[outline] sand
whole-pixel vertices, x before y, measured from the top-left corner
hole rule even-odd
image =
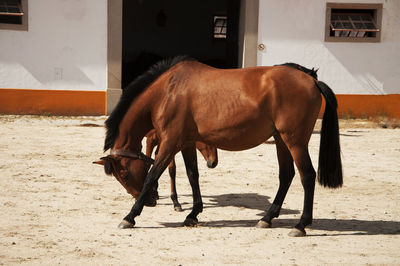
[[[116,180],[104,174],[103,168],[91,162],[102,156],[105,117],[51,117],[29,116],[0,116],[0,182],[2,190],[0,194],[0,265],[176,265],[270,265],[287,264],[310,265],[333,264],[400,264],[400,129],[379,129],[365,122],[341,121],[341,139],[344,170],[344,187],[332,190],[316,186],[313,225],[307,228],[307,237],[293,238],[287,235],[301,215],[303,192],[297,173],[286,198],[280,217],[273,222],[273,229],[259,229],[254,227],[271,203],[278,187],[278,167],[274,144],[263,144],[253,149],[241,152],[219,151],[219,163],[216,169],[208,169],[204,160],[199,157],[200,184],[205,208],[199,216],[199,227],[187,228],[181,226],[192,205],[191,191],[186,175],[181,155],[177,154],[177,189],[184,212],[175,212],[169,197],[169,178],[167,172],[162,175],[159,188],[160,200],[155,208],[145,207],[141,215],[136,218],[136,228],[123,230],[116,228],[120,221],[129,212],[134,200]],[[319,133],[314,133],[310,142],[310,152],[316,168],[319,145]]]

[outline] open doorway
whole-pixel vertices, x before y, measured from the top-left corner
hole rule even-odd
[[[172,1],[162,0],[123,0],[122,41],[122,74],[121,87],[125,88],[129,83],[159,60],[179,55],[188,55],[204,63],[221,68],[238,68],[238,43],[240,0],[206,0],[198,1],[176,0]]]

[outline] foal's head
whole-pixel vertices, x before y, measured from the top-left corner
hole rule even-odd
[[[127,191],[130,194],[137,200],[140,194],[146,177],[150,167],[151,163],[139,158],[133,158],[126,156],[112,154],[105,157],[103,157],[98,161],[93,163],[104,165],[104,170],[107,175],[113,175]],[[144,200],[144,204],[147,206],[155,206],[157,202],[157,193],[156,189],[152,189],[150,193],[149,192]]]
[[[200,151],[204,158],[207,162],[207,166],[210,168],[214,168],[217,166],[218,162],[218,158],[217,149],[204,143],[200,142],[196,142],[196,148]]]

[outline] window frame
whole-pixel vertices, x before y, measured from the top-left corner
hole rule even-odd
[[[216,40],[226,40],[227,38],[228,19],[226,15],[214,15],[213,18],[213,39]],[[218,20],[223,20],[223,25],[219,26],[216,25],[217,21]],[[219,33],[214,32],[216,31],[216,27],[222,28],[221,29]],[[225,29],[225,33],[223,33],[223,29]]]
[[[382,20],[382,16],[383,4],[378,3],[378,4],[353,3],[332,3],[328,2],[330,3],[326,3],[326,12],[325,35],[325,42],[381,42]],[[366,10],[373,11],[373,18],[377,28],[379,31],[375,31],[375,36],[369,37],[362,37],[340,36],[330,36],[330,27],[332,15],[332,9],[341,10],[339,9],[346,10],[355,10],[359,11]]]
[[[21,24],[5,23],[0,23],[0,30],[11,30],[28,31],[28,0],[21,0],[21,6],[23,14],[21,17]]]

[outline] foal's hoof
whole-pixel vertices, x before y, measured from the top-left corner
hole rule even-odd
[[[184,226],[189,227],[193,227],[197,225],[198,223],[198,219],[196,218],[192,219],[194,218],[186,218],[183,224]]]
[[[181,206],[174,206],[174,210],[177,212],[183,212],[183,210]]]
[[[260,220],[256,225],[255,227],[258,228],[271,228],[271,224],[263,220]]]
[[[304,229],[302,230],[295,228],[291,230],[288,235],[292,237],[302,237],[306,236],[306,231]]]
[[[135,226],[135,223],[131,223],[125,220],[122,220],[122,221],[118,226],[119,229],[123,229],[132,228]]]

